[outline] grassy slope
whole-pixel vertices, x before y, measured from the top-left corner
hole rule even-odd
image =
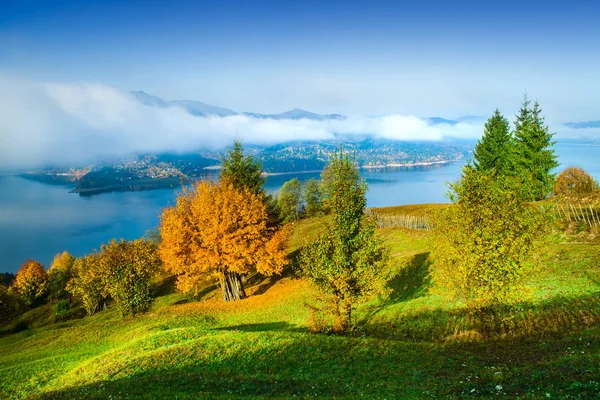
[[[78,398],[82,397],[99,398],[232,398],[250,396],[285,398],[296,396],[388,398],[493,397],[504,394],[516,398],[592,398],[600,392],[600,295],[599,269],[600,247],[596,244],[556,244],[545,250],[545,259],[527,281],[532,294],[517,314],[494,339],[479,340],[459,303],[428,290],[430,236],[425,232],[388,228],[378,232],[392,247],[395,277],[390,283],[390,292],[360,307],[361,334],[354,337],[307,334],[308,304],[314,303],[314,292],[310,285],[288,273],[281,278],[249,279],[249,298],[233,305],[220,302],[218,290],[208,287],[202,301],[191,302],[184,296],[165,289],[149,315],[123,319],[114,308],[83,319],[36,327],[0,338],[0,398]],[[295,250],[322,228],[322,221],[310,220],[295,224],[290,250]],[[42,325],[50,310],[47,306],[33,310],[25,318]]]

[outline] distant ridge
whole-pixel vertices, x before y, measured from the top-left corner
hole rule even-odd
[[[345,119],[345,116],[338,114],[331,114],[323,115],[304,110],[297,108],[278,114],[264,114],[247,112],[243,113],[239,113],[230,109],[215,106],[194,100],[178,100],[168,101],[140,90],[141,91],[131,91],[130,94],[139,102],[147,106],[159,108],[180,107],[184,109],[194,116],[211,116],[209,115],[224,117],[238,115],[244,115],[256,118],[281,120],[286,119],[296,120],[305,119],[314,120]]]
[[[166,100],[140,90],[129,92],[135,99],[146,106],[159,108],[180,107],[184,109],[194,116],[216,116],[223,117],[241,115],[261,119],[286,120],[300,120],[304,119],[317,121],[336,120],[342,120],[348,118],[341,114],[319,114],[299,108],[295,108],[291,110],[276,114],[267,114],[251,112],[243,112],[239,113],[230,109],[215,106],[195,100]],[[430,125],[440,125],[444,124],[453,126],[460,123],[483,123],[486,118],[478,116],[468,115],[451,120],[439,117],[422,118]]]
[[[299,120],[300,119],[319,120],[342,119],[347,118],[343,115],[339,114],[326,114],[324,115],[318,114],[298,108],[291,109],[292,110],[277,114],[265,114],[246,112],[242,114],[250,116],[257,118],[274,119],[278,120],[285,119]]]
[[[168,101],[156,96],[151,95],[143,91],[131,91],[131,95],[141,103],[148,106],[161,108],[174,107],[180,107],[184,109],[194,116],[204,116],[213,115],[223,117],[239,114],[232,110],[211,105],[199,101],[191,100],[180,100]]]

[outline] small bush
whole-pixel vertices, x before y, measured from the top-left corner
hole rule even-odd
[[[61,300],[56,303],[55,309],[54,320],[56,322],[62,322],[68,319],[69,311],[69,301],[67,300]]]
[[[584,169],[577,167],[569,167],[562,172],[556,177],[553,190],[553,195],[558,197],[567,196],[574,196],[590,194],[598,190],[598,184]]]

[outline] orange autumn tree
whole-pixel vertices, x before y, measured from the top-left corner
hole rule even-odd
[[[33,260],[27,259],[17,273],[13,286],[23,299],[27,305],[31,305],[38,300],[42,299],[46,294],[48,283],[48,276],[42,264]]]
[[[162,215],[159,229],[162,240],[159,251],[166,270],[178,276],[177,287],[184,292],[197,291],[200,283],[214,277],[220,281],[225,301],[239,300],[246,296],[242,283],[242,276],[256,271],[265,275],[278,274],[288,262],[285,251],[286,231],[268,225],[268,211],[264,201],[264,194],[242,187],[236,189],[231,183],[203,181],[187,189],[177,198],[176,205],[165,209]]]

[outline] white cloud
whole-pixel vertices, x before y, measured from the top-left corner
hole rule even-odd
[[[246,143],[266,145],[295,140],[313,140],[334,138],[336,134],[366,134],[394,140],[441,140],[447,138],[477,138],[482,134],[481,124],[432,125],[414,116],[394,115],[379,117],[350,117],[346,119],[321,121],[260,119],[242,115],[226,117],[194,117],[181,107],[156,108],[143,105],[125,92],[100,84],[37,83],[9,76],[0,76],[0,168],[17,168],[52,163],[92,162],[100,157],[123,155],[138,152],[213,150],[229,146],[237,136]]]

